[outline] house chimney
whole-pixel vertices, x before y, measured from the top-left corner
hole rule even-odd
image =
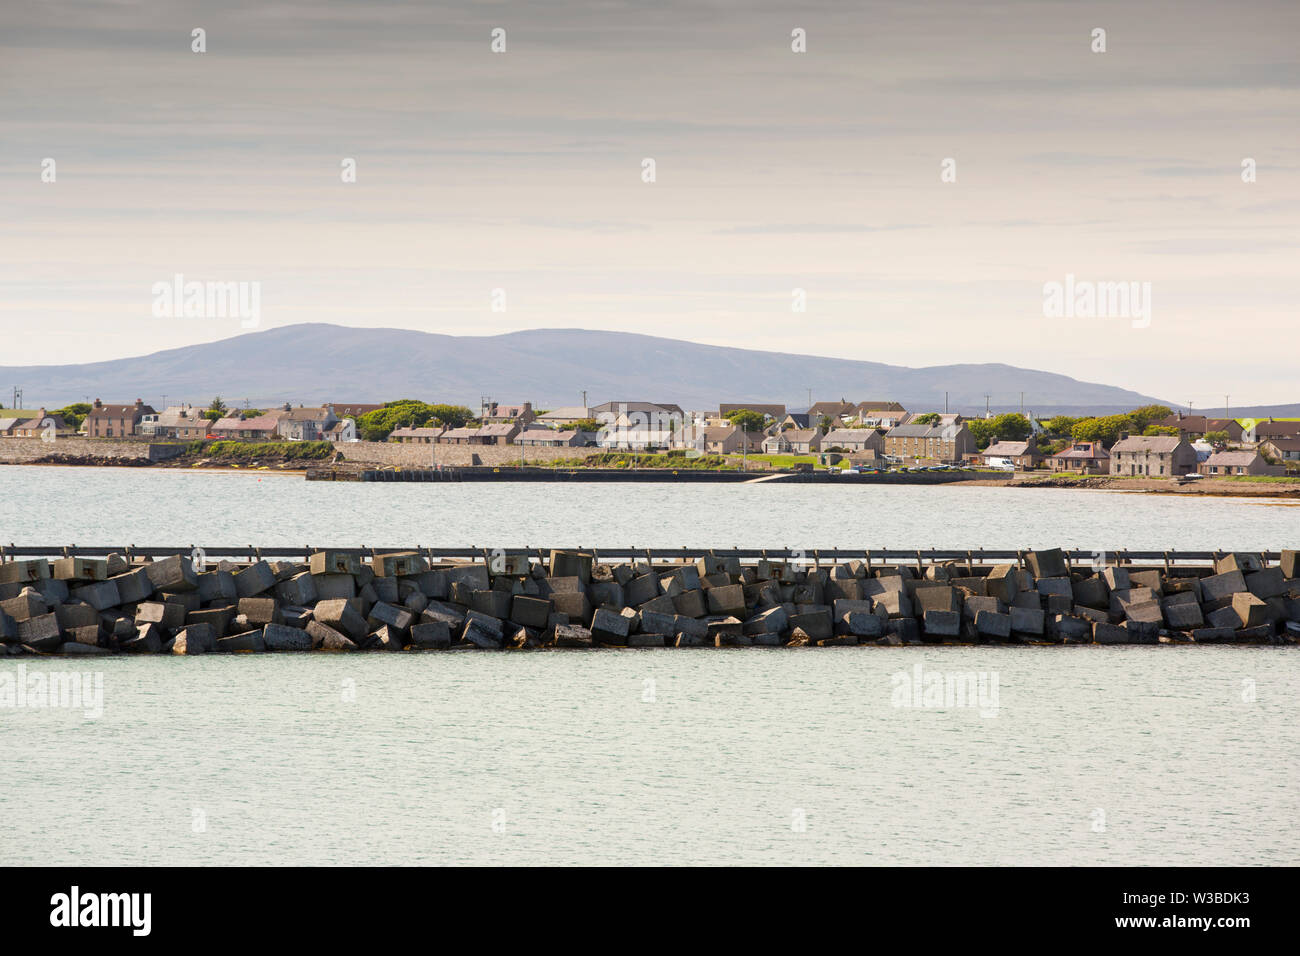
[[[1121,431],[1118,436],[1118,440],[1124,440],[1129,437],[1129,433],[1125,431]]]
[[[283,405],[283,410],[287,412],[291,410],[291,403],[286,401]]]
[[[93,407],[97,409],[102,408],[102,401],[98,398],[96,398],[93,403]]]
[[[138,398],[137,398],[134,403],[136,407],[139,407],[143,405],[143,403],[142,399]]]

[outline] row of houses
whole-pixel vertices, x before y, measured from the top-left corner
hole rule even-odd
[[[207,438],[264,441],[280,439],[296,441],[330,440],[351,441],[356,439],[355,418],[383,406],[378,404],[324,405],[317,407],[295,407],[289,404],[246,419],[232,414],[214,421],[206,417],[203,410],[190,405],[169,406],[161,411],[139,399],[129,404],[105,403],[95,398],[79,432],[69,427],[62,417],[43,408],[29,417],[0,417],[0,437],[39,437],[52,431],[57,436],[80,434],[90,438],[123,439],[193,440]]]
[[[1209,476],[1256,475],[1281,475],[1286,473],[1285,465],[1269,462],[1268,457],[1282,457],[1269,452],[1271,441],[1252,448],[1214,448],[1199,442],[1195,444],[1180,436],[1144,436],[1124,436],[1108,450],[1101,442],[1085,441],[1077,442],[1046,458],[1045,462],[1051,471],[1088,475],[1109,475],[1129,477],[1176,477],[1194,473]]]

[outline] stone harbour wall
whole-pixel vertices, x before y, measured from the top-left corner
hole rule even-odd
[[[419,468],[430,468],[434,465],[461,467],[475,465],[474,456],[478,456],[478,463],[485,466],[516,465],[520,459],[521,446],[426,444],[358,441],[334,443],[336,450],[342,453],[345,461],[388,466]],[[600,450],[593,448],[542,447],[523,446],[523,457],[529,462],[564,460],[580,461]]]
[[[198,654],[211,652],[480,650],[590,648],[802,647],[973,644],[1227,644],[1294,645],[1300,641],[1300,551],[1283,551],[1275,564],[1258,552],[1221,555],[1211,567],[1072,566],[1061,550],[1026,552],[1013,564],[986,565],[936,561],[884,566],[855,559],[832,564],[740,559],[707,551],[669,561],[602,562],[588,551],[488,552],[480,560],[435,561],[417,552],[370,554],[344,549],[316,551],[304,560],[207,562],[201,552],[140,559],[112,553],[106,557],[20,558],[0,562],[0,655]]]
[[[0,463],[28,463],[44,459],[66,460],[71,459],[116,459],[146,461],[161,461],[180,455],[185,447],[181,444],[125,440],[60,437],[49,442],[36,438],[0,438]]]

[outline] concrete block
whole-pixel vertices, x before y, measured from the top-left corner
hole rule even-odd
[[[744,616],[746,609],[743,586],[739,585],[726,585],[707,589],[708,612],[712,614]]]
[[[860,637],[878,637],[885,632],[886,619],[874,613],[859,611],[847,611],[837,616],[836,632],[842,635],[848,634]]]
[[[75,557],[66,557],[54,561],[52,567],[52,575],[55,579],[74,582],[102,582],[108,579],[108,564],[107,559]]]
[[[1080,579],[1072,582],[1073,597],[1076,604],[1098,608],[1108,608],[1110,589],[1104,576],[1095,575],[1090,577]]]
[[[237,595],[242,598],[260,595],[274,587],[276,583],[276,576],[268,562],[262,560],[255,563],[234,574],[234,578]]]
[[[912,601],[918,613],[923,614],[930,610],[960,613],[963,604],[961,591],[951,586],[935,586],[933,587],[917,587],[913,596]]]
[[[55,613],[52,612],[17,621],[17,642],[41,651],[52,651],[63,642],[62,632]]]
[[[592,634],[586,627],[571,625],[560,625],[555,628],[554,644],[558,648],[590,648],[592,644]]]
[[[46,602],[34,588],[26,587],[16,596],[0,602],[0,612],[6,613],[16,621],[20,622],[49,613],[50,609]]]
[[[52,576],[49,561],[44,559],[20,559],[10,562],[0,563],[0,584],[9,583],[32,583],[41,579],[48,579]]]
[[[833,620],[831,610],[828,606],[821,606],[814,610],[801,610],[792,615],[788,615],[787,628],[792,630],[797,627],[801,629],[816,641],[833,636]],[[804,608],[815,606],[803,605]]]
[[[90,605],[83,602],[56,605],[53,609],[62,631],[69,632],[74,628],[93,626],[98,628],[100,624],[100,612]]]
[[[314,619],[339,631],[355,642],[364,639],[368,633],[366,622],[359,612],[346,600],[336,599],[318,602],[313,612]]]
[[[876,609],[883,609],[890,618],[909,617],[913,614],[911,601],[904,591],[886,591],[873,598]]]
[[[184,605],[175,603],[154,601],[141,603],[137,607],[134,619],[136,626],[154,623],[169,631],[174,630],[183,626],[188,612]]]
[[[678,614],[691,617],[699,617],[709,613],[710,604],[705,596],[705,592],[700,590],[681,592],[673,597],[674,607]]]
[[[323,575],[313,575],[313,582],[316,592],[316,600],[321,601],[325,600],[350,599],[357,595],[357,588],[355,579],[351,575],[337,574],[325,574]]]
[[[1163,604],[1165,622],[1170,628],[1178,630],[1190,630],[1202,627],[1204,623],[1202,612],[1199,604],[1194,601],[1187,602],[1166,600]]]
[[[1243,575],[1261,570],[1263,566],[1262,554],[1258,553],[1231,553],[1220,558],[1215,561],[1214,570],[1216,575],[1237,571]]]
[[[434,622],[424,622],[416,624],[411,628],[410,635],[412,644],[417,648],[445,649],[451,646],[451,631],[446,621],[438,621]]]
[[[1205,623],[1212,629],[1220,629],[1225,628],[1234,630],[1241,625],[1241,619],[1232,604],[1212,610],[1205,614]]]
[[[262,652],[267,649],[263,638],[263,633],[261,629],[257,629],[216,639],[216,651],[221,652]]]
[[[153,585],[148,576],[146,569],[140,568],[110,577],[108,580],[116,589],[120,603],[124,605],[135,604],[148,599],[154,592]]]
[[[1043,635],[1045,627],[1045,615],[1043,609],[1012,606],[1009,611],[1012,632],[1029,635]]]
[[[1234,594],[1247,591],[1244,576],[1240,570],[1233,569],[1200,579],[1203,601],[1208,602],[1223,598],[1227,598]]]
[[[279,624],[269,623],[262,628],[262,639],[268,651],[302,651],[311,650],[313,643],[312,636],[305,630]]]
[[[203,572],[197,576],[197,591],[202,602],[224,601],[234,601],[239,597],[234,583],[233,571],[221,569]]]
[[[1266,624],[1269,620],[1268,605],[1253,593],[1234,593],[1232,609],[1240,620],[1240,627],[1251,628]]]
[[[1098,622],[1093,625],[1093,638],[1095,643],[1109,645],[1133,643],[1133,634],[1124,627],[1102,622]]]
[[[640,613],[640,628],[642,632],[656,634],[674,634],[674,623],[675,615],[671,613],[665,613],[657,611],[647,611],[643,609]]]
[[[960,633],[961,615],[958,610],[926,609],[923,613],[924,632],[928,635],[946,637],[957,637]]]
[[[996,597],[1007,604],[1014,603],[1016,593],[1021,590],[1022,574],[1014,565],[999,565],[992,568],[986,578],[987,595]]]
[[[762,611],[750,617],[742,623],[742,634],[749,635],[771,633],[779,633],[787,629],[789,618],[786,609],[782,606],[778,605]],[[829,630],[829,618],[827,617],[827,630]]]
[[[211,652],[216,650],[217,635],[211,625],[204,623],[200,623],[186,626],[177,633],[172,649],[173,654],[190,654]]]
[[[982,610],[975,615],[975,626],[978,633],[985,636],[1001,638],[1009,637],[1011,633],[1011,617],[1009,613],[1000,613],[996,611]]]
[[[1109,590],[1127,590],[1132,586],[1128,569],[1112,565],[1108,565],[1102,569],[1100,575]]]
[[[179,593],[196,590],[198,586],[198,576],[188,555],[177,555],[156,560],[143,566],[156,591]]]
[[[1281,596],[1287,593],[1287,580],[1281,568],[1277,566],[1273,566],[1244,576],[1245,583],[1249,592],[1260,599],[1264,599]]]
[[[317,595],[316,580],[310,572],[301,572],[279,582],[275,586],[275,593],[278,599],[284,604],[298,606],[307,606],[312,604],[318,599]]]
[[[593,641],[604,644],[625,645],[630,631],[630,623],[628,618],[614,611],[604,608],[599,608],[594,612],[590,631]]]
[[[362,562],[359,554],[340,550],[317,551],[310,555],[308,564],[310,573],[314,575],[354,575],[359,572]]]
[[[136,637],[123,641],[120,645],[120,649],[125,653],[154,654],[161,652],[163,644],[163,637],[160,625],[151,622],[138,626]]]
[[[1069,572],[1064,553],[1061,549],[1049,549],[1028,552],[1025,557],[1026,563],[1033,576],[1038,579],[1047,578],[1068,578]]]
[[[511,601],[508,617],[513,622],[523,626],[544,629],[547,625],[552,608],[551,602],[548,598],[530,597],[523,595],[514,595]]]
[[[372,562],[372,570],[377,577],[393,578],[400,576],[419,574],[428,570],[428,563],[425,557],[415,552],[396,552],[375,555]]]
[[[587,552],[551,550],[548,565],[549,575],[555,577],[578,577],[585,583],[591,580],[593,556]]]
[[[257,626],[282,623],[282,618],[275,598],[265,597],[240,598],[237,607],[237,613],[243,615],[250,624]]]
[[[1067,643],[1092,643],[1092,637],[1093,623],[1082,617],[1071,615],[1058,614],[1054,616],[1049,627],[1049,633]]]
[[[304,632],[310,640],[312,649],[340,651],[350,651],[358,649],[356,643],[338,630],[317,620],[307,622]],[[259,641],[261,632],[253,632],[259,634]],[[443,631],[447,629],[443,624]]]
[[[1289,550],[1285,549],[1281,551],[1280,560],[1280,567],[1284,578],[1293,580],[1300,577],[1300,550]]]

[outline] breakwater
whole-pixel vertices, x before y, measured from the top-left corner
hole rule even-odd
[[[520,650],[550,648],[901,645],[930,644],[1294,644],[1300,641],[1300,551],[1240,553],[1196,552],[967,551],[613,550],[458,549],[58,548],[0,547],[0,653],[81,655],[288,651]]]

